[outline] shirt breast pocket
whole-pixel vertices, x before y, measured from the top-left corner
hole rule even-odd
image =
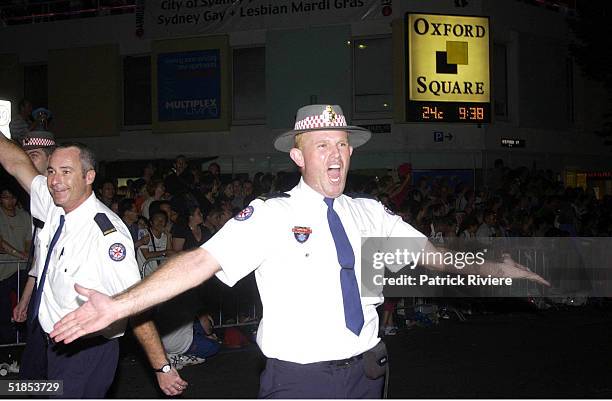
[[[52,286],[54,298],[60,307],[69,309],[75,307],[78,294],[74,288],[76,281],[67,265],[60,265],[56,271]]]
[[[95,288],[81,269],[81,258],[76,258],[67,251],[60,257],[57,267],[57,287],[60,292],[57,297],[58,301],[63,308],[73,309],[79,306],[82,302],[78,301],[81,297],[76,291],[74,287],[77,283],[82,286],[88,288]]]

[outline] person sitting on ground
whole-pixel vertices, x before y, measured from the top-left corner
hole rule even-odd
[[[209,315],[205,313],[195,313],[198,309],[198,299],[194,291],[189,291],[160,305],[155,312],[155,319],[162,341],[173,367],[178,370],[186,366],[200,364],[220,351],[220,344],[212,334],[212,326]]]
[[[385,298],[383,305],[383,315],[381,321],[381,330],[384,336],[392,336],[397,334],[398,329],[395,323],[394,318],[395,311],[398,303],[399,299],[395,298]]]

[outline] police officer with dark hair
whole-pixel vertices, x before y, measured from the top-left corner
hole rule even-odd
[[[39,175],[27,154],[11,141],[0,135],[0,162],[7,172],[15,177],[22,187],[31,194],[31,215],[45,223],[38,235],[39,258],[45,262],[37,266],[37,285],[32,296],[31,324],[38,324],[42,332],[47,360],[47,376],[39,379],[63,380],[63,398],[103,398],[113,380],[119,357],[117,337],[123,335],[126,324],[125,319],[102,330],[94,335],[67,345],[54,342],[48,335],[61,316],[77,308],[83,300],[74,289],[74,282],[85,283],[108,295],[116,294],[135,284],[140,278],[130,235],[121,220],[96,198],[91,188],[95,177],[95,157],[87,147],[78,143],[58,146],[48,160],[47,177]],[[175,395],[182,393],[187,384],[169,364],[153,322],[146,317],[138,316],[133,322],[134,333],[143,346],[156,372],[159,384],[166,394]]]

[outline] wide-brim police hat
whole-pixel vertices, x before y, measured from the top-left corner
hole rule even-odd
[[[294,146],[294,141],[295,135],[302,133],[315,131],[332,130],[344,131],[348,133],[350,145],[354,148],[358,147],[366,143],[371,137],[371,132],[363,127],[353,126],[348,125],[342,109],[339,105],[322,105],[309,105],[301,107],[297,112],[295,124],[293,130],[282,133],[274,140],[274,146],[278,151],[289,152]]]

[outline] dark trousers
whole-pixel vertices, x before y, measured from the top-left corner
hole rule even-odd
[[[23,284],[28,275],[21,270],[18,281],[18,276],[17,272],[4,280],[0,281],[0,344],[7,344],[16,343],[17,337],[17,332],[15,324],[12,323],[13,306],[11,300],[11,293],[17,294],[19,288],[23,288]]]
[[[49,344],[47,349],[48,367],[48,380],[63,380],[63,394],[56,398],[104,398],[113,381],[119,358],[119,345],[117,339],[108,340],[99,336],[94,338],[81,339],[69,344]]]
[[[27,331],[27,340],[26,345],[22,354],[19,376],[21,380],[43,380],[47,379],[47,342],[46,335],[42,330],[39,323],[38,318],[32,319],[28,316]],[[29,315],[32,309],[32,303],[33,296],[28,308]]]
[[[19,376],[22,380],[47,380],[47,342],[46,335],[43,331],[39,323],[38,317],[33,316],[35,298],[34,293],[30,298],[27,313],[27,327],[26,325],[27,334],[26,345],[23,352],[21,360]],[[33,287],[36,289],[36,285]]]
[[[345,364],[326,362],[322,362],[307,364],[299,364],[271,358],[267,360],[266,367],[261,376],[260,383],[259,398],[311,398],[343,399],[350,398],[381,398],[384,382],[384,376],[374,380],[367,378],[364,373],[363,359],[356,360]]]

